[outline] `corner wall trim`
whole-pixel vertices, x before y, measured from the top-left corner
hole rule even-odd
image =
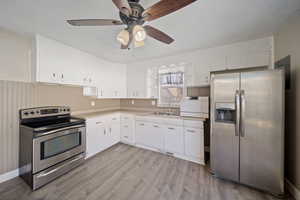
[[[0,175],[0,183],[7,181],[16,177],[19,176],[19,169],[18,169],[11,171]]]
[[[286,187],[287,189],[296,200],[300,200],[300,190],[292,183],[287,179],[285,179],[286,185]]]

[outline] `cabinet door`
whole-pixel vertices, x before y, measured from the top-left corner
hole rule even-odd
[[[99,120],[95,119],[91,120],[88,120],[87,123],[87,130],[86,134],[87,140],[87,157],[88,157],[92,156],[106,148],[107,140],[106,134],[105,125],[104,121],[100,119]]]
[[[146,132],[146,139],[147,145],[153,148],[155,148],[159,150],[163,150],[164,144],[164,127],[162,125],[158,124],[151,124],[151,126]]]
[[[109,126],[109,138],[110,142],[109,146],[111,146],[119,142],[120,140],[120,123],[118,122],[116,123],[111,123]]]
[[[121,141],[125,142],[126,143],[132,144],[134,143],[133,138],[133,126],[129,123],[122,123],[121,126]]]
[[[150,126],[149,123],[137,121],[136,124],[136,136],[135,134],[136,139],[136,143],[139,144],[143,145],[147,145],[147,137]]]
[[[185,147],[185,152],[186,156],[193,158],[193,159],[202,160],[204,159],[204,136],[203,129],[188,128],[184,128]]]
[[[128,66],[127,69],[127,89],[128,97],[131,98],[145,98],[146,96],[146,83],[147,77],[146,79],[147,67],[138,65],[140,66],[133,65],[135,66]]]
[[[183,129],[182,127],[172,126],[166,126],[164,129],[164,141],[165,151],[169,153],[174,153],[183,154],[184,152],[184,142],[183,133]]]

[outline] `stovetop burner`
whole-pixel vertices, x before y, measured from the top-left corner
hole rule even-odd
[[[35,122],[24,124],[22,125],[28,126],[26,127],[32,128],[34,132],[38,132],[47,131],[55,129],[62,128],[75,125],[84,123],[86,121],[83,119],[75,118],[73,117],[69,117],[71,118],[60,119],[49,121]]]
[[[86,123],[84,119],[83,119],[72,117],[70,114],[70,109],[67,107],[43,107],[39,108],[35,108],[25,109],[20,111],[20,124],[29,128],[35,133],[45,132],[48,131],[61,128],[77,125]]]

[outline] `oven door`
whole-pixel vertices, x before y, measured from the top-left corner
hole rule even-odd
[[[77,126],[68,127],[60,129],[50,131],[43,134],[43,136],[33,139],[33,173],[36,173],[54,165],[74,156],[86,151],[86,130],[85,126],[81,125],[75,125]]]

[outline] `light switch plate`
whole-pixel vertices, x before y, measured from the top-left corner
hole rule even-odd
[[[95,101],[91,101],[91,106],[95,106]]]

